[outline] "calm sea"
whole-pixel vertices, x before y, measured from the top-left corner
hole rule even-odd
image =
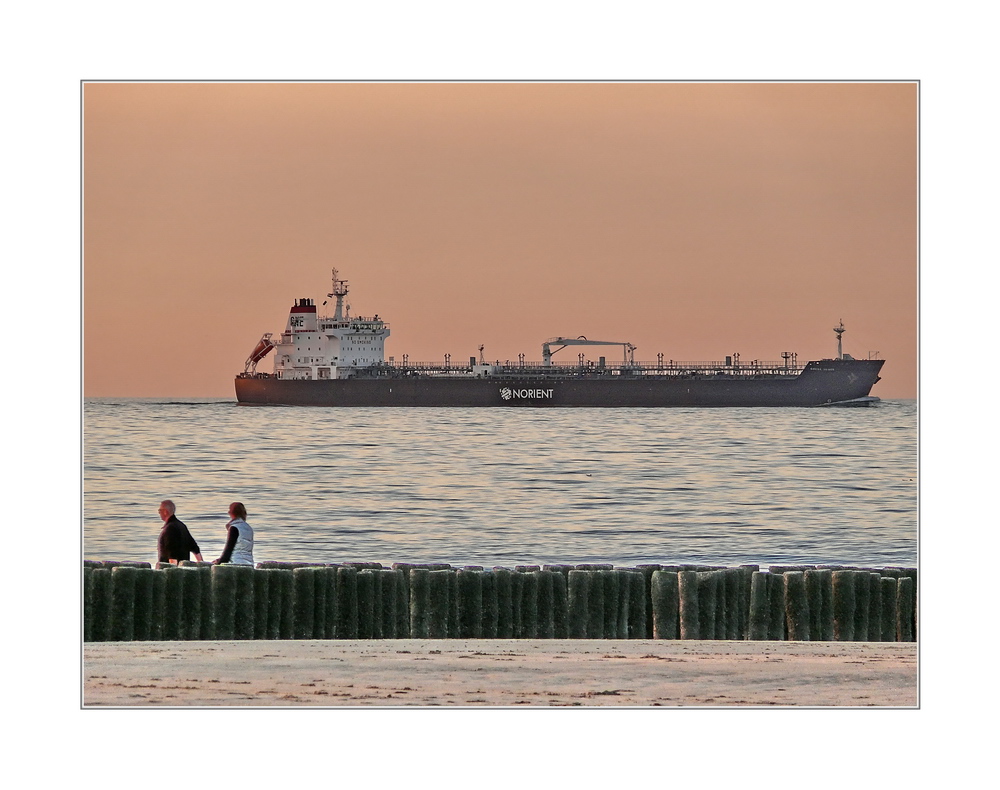
[[[915,565],[917,558],[917,402],[885,401],[873,408],[581,409],[438,409],[246,407],[221,399],[87,399],[84,404],[84,558],[155,561],[159,501],[172,498],[208,560],[222,553],[229,502],[243,501],[256,535],[255,559],[322,562],[373,561],[499,565],[603,562],[623,566],[641,563]]]

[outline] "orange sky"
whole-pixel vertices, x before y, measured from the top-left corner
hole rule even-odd
[[[540,360],[541,341],[557,334],[635,343],[637,360],[717,360],[738,351],[745,362],[797,351],[800,362],[835,354],[834,325],[844,319],[844,350],[860,358],[876,352],[887,361],[873,394],[887,399],[917,396],[917,88],[916,84],[490,83],[88,84],[84,88],[84,394],[88,396],[233,396],[232,380],[263,331],[281,332],[294,297],[326,298],[333,266],[351,283],[353,314],[378,314],[392,325],[386,354],[418,361],[465,360],[484,344],[487,358]]]

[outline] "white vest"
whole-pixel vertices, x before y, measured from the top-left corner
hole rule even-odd
[[[236,519],[230,525],[238,530],[238,536],[230,558],[230,563],[241,565],[254,565],[252,553],[253,547],[253,530],[246,522],[241,519]]]

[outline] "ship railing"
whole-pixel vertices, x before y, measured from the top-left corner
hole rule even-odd
[[[337,321],[332,317],[328,316],[324,316],[318,319],[321,328],[346,328],[352,325],[361,325],[365,328],[374,329],[389,329],[391,324],[377,316],[354,316]]]
[[[670,360],[661,362],[644,362],[631,366],[620,366],[626,368],[640,368],[644,373],[669,375],[674,374],[719,374],[751,376],[758,375],[795,375],[802,371],[806,366],[782,360],[778,361],[752,360],[748,362],[702,361],[680,361]]]
[[[583,365],[563,363],[545,366],[542,362],[486,362],[493,370],[489,375],[538,375],[571,376],[585,373],[589,375],[604,373],[608,375],[659,376],[722,375],[742,377],[785,375],[793,376],[805,369],[805,365],[789,363],[784,360],[776,361],[753,360],[748,362],[728,363],[724,361],[680,361],[670,360],[661,362],[637,362],[629,364],[618,363],[601,365],[593,361],[585,361]],[[408,362],[404,364],[396,360],[385,361],[382,366],[400,371],[440,375],[460,375],[467,376],[473,373],[473,368],[468,365],[433,362]]]

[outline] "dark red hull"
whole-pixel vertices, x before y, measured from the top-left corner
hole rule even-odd
[[[643,407],[696,406],[723,407],[746,406],[819,406],[852,401],[868,397],[885,360],[824,360],[810,363],[796,375],[763,374],[756,376],[743,373],[728,375],[661,376],[583,375],[484,377],[385,376],[336,380],[289,380],[266,376],[237,376],[235,384],[239,404],[362,407],[366,406],[435,407]]]

